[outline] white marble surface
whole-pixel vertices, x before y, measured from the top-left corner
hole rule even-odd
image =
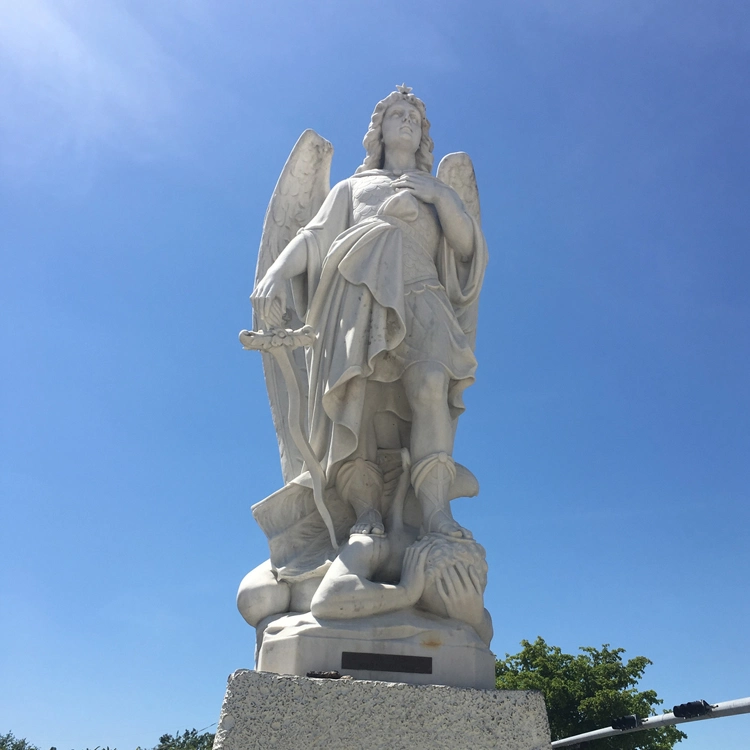
[[[217,728],[214,750],[381,750],[549,750],[551,741],[542,694],[531,691],[472,690],[438,686],[422,686],[353,680],[323,680],[239,670],[230,676]]]
[[[489,254],[481,227],[478,189],[471,159],[461,152],[444,157],[433,177],[433,144],[424,103],[403,84],[376,105],[364,140],[365,160],[352,176],[329,188],[332,145],[311,130],[301,136],[282,171],[265,218],[252,299],[256,331],[240,332],[243,347],[261,351],[286,484],[253,507],[253,514],[269,539],[270,560],[244,577],[236,599],[242,616],[256,628],[262,663],[264,628],[279,615],[294,611],[350,624],[349,630],[372,640],[368,618],[401,612],[406,622],[414,608],[475,634],[487,655],[493,627],[483,603],[487,572],[484,549],[474,541],[472,533],[452,518],[451,499],[478,494],[477,478],[453,460],[454,435],[463,407],[462,392],[473,383],[477,364],[474,351],[479,296]],[[446,662],[455,673],[449,684],[486,684],[469,648],[463,670],[476,676],[465,682],[458,650]],[[286,638],[286,657],[274,669],[299,672],[308,657],[291,658],[291,643],[308,643],[310,635]]]
[[[362,619],[333,620],[319,620],[310,614],[284,616],[268,624],[259,653],[257,667],[260,671],[292,675],[305,675],[311,671],[337,671],[359,679],[425,685],[441,685],[488,690],[495,688],[495,657],[473,628],[458,620],[448,619],[411,609]],[[379,664],[377,669],[354,669],[344,666],[342,658],[345,652],[357,654],[375,654],[379,657],[414,657],[428,660],[430,672],[388,671]]]

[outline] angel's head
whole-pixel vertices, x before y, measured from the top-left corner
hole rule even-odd
[[[433,162],[433,142],[429,134],[430,125],[424,103],[412,93],[408,87],[403,85],[377,104],[372,115],[370,124],[363,141],[366,152],[365,160],[356,172],[383,168],[386,148],[390,145],[397,147],[414,149],[417,169],[431,173]]]

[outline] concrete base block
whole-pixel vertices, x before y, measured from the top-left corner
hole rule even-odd
[[[550,738],[545,706],[541,694],[533,691],[478,690],[432,685],[415,685],[347,679],[333,680],[279,675],[239,669],[230,676],[214,743],[214,750],[417,750],[550,750]]]

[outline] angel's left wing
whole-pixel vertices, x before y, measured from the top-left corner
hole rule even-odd
[[[475,222],[475,230],[479,236],[475,238],[475,251],[471,264],[456,263],[455,279],[448,281],[457,284],[455,293],[451,297],[463,300],[457,313],[460,325],[468,337],[473,348],[475,343],[479,295],[487,260],[487,249],[481,231],[481,214],[478,188],[473,164],[468,154],[461,152],[447,154],[440,162],[437,172],[437,178],[454,189],[462,201],[467,212]]]
[[[457,152],[446,155],[440,162],[437,172],[437,178],[454,189],[463,202],[468,213],[481,227],[481,216],[479,194],[473,164],[468,154],[464,152]]]
[[[330,168],[333,152],[333,145],[309,128],[300,137],[287,160],[274,190],[265,216],[256,269],[255,285],[261,280],[271,265],[299,230],[315,216],[330,190]],[[290,434],[288,420],[288,392],[280,368],[271,354],[262,353],[263,365],[273,420],[278,439],[283,477],[285,484],[300,474],[303,467],[303,460]],[[306,422],[308,387],[303,347],[293,352],[295,370],[302,394],[301,415]],[[287,328],[300,328],[303,324],[292,307],[286,311]],[[253,323],[256,330],[261,323],[254,312]],[[288,281],[287,300],[292,300],[291,285]]]

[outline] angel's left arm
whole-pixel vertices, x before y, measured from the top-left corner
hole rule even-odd
[[[434,205],[444,234],[449,246],[453,249],[459,260],[464,261],[470,260],[474,251],[474,225],[457,193],[448,185],[426,173],[409,171],[393,182],[394,187],[408,190],[419,200]]]
[[[474,249],[474,226],[460,198],[452,188],[445,186],[446,190],[440,192],[433,204],[436,208],[443,232],[448,243],[461,261],[467,261],[471,259]]]

